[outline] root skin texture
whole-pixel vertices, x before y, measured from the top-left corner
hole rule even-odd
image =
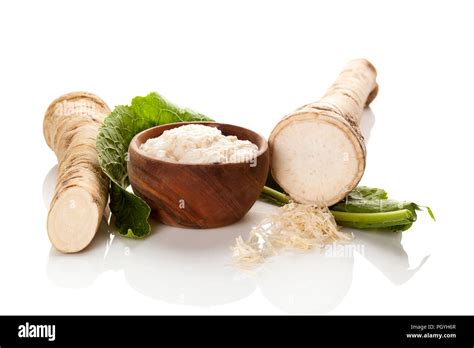
[[[81,251],[90,244],[100,225],[108,199],[108,179],[99,166],[95,143],[98,131],[105,118],[110,112],[109,108],[98,96],[85,92],[74,92],[62,96],[51,103],[46,112],[43,125],[44,136],[48,145],[56,154],[58,161],[58,176],[54,196],[51,202],[47,222],[48,235],[51,242],[56,249],[64,253],[72,253]]]

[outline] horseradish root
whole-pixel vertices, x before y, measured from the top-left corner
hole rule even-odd
[[[369,105],[377,94],[376,71],[372,64],[365,59],[351,60],[320,101],[303,106],[280,121],[271,133],[269,140],[271,155],[271,173],[275,180],[296,202],[326,206],[330,206],[340,201],[358,184],[364,172],[366,155],[365,143],[358,126],[364,107]]]
[[[92,94],[83,92],[77,92],[64,95],[52,102],[45,113],[43,128],[45,139],[48,145],[56,154],[58,161],[58,176],[54,196],[50,206],[47,223],[48,236],[55,248],[64,253],[71,253],[81,251],[90,243],[99,227],[108,199],[108,181],[107,177],[100,168],[96,150],[96,137],[99,129],[104,119],[110,112],[108,106],[98,97]]]

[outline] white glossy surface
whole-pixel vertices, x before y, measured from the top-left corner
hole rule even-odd
[[[471,2],[426,1],[389,3],[373,1],[296,2],[270,1],[106,1],[21,1],[0,3],[0,73],[2,165],[0,175],[2,186],[0,247],[0,314],[271,314],[296,313],[367,314],[474,314],[474,281],[472,276],[474,235],[471,219],[473,130],[472,97],[473,68]],[[45,229],[46,215],[55,179],[55,156],[47,147],[42,136],[42,120],[45,109],[54,98],[66,92],[82,89],[96,93],[112,106],[129,102],[132,97],[156,90],[181,105],[191,107],[222,122],[239,124],[268,136],[274,124],[286,113],[321,96],[348,59],[365,56],[379,69],[380,94],[364,116],[366,134],[371,127],[367,168],[362,184],[384,187],[393,197],[431,205],[439,221],[435,223],[422,213],[414,227],[403,234],[383,234],[355,231],[352,254],[338,257],[316,252],[302,254],[288,253],[274,258],[253,274],[242,273],[229,266],[230,248],[236,235],[246,235],[251,227],[275,208],[259,201],[241,223],[222,229],[199,231],[173,228],[154,223],[154,233],[144,241],[124,240],[105,224],[89,249],[78,255],[62,255],[51,249]]]

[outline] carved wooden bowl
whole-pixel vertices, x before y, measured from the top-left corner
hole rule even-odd
[[[187,122],[163,125],[148,129],[136,135],[131,142],[129,148],[128,174],[134,192],[148,203],[152,209],[152,216],[169,225],[196,228],[215,228],[225,226],[238,221],[246,214],[258,198],[267,178],[269,167],[269,155],[267,142],[264,137],[248,129],[233,125],[210,122]],[[159,136],[166,130],[185,125],[197,123],[218,128],[225,135],[235,135],[241,140],[248,140],[257,145],[259,149],[257,158],[249,163],[197,164],[175,163],[158,159],[147,154],[140,150],[140,146],[150,138]]]

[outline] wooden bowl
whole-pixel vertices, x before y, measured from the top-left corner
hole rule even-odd
[[[163,125],[148,129],[138,134],[132,139],[129,148],[128,174],[134,192],[148,203],[152,210],[152,216],[168,225],[195,228],[215,228],[225,226],[238,221],[246,214],[258,198],[266,180],[269,169],[269,155],[267,142],[264,137],[248,129],[232,125],[210,122],[187,122]],[[150,138],[159,136],[166,130],[187,124],[201,124],[218,128],[225,135],[235,135],[241,140],[248,140],[257,145],[259,150],[256,160],[251,163],[198,164],[174,163],[158,159],[147,154],[140,150],[140,146]]]

